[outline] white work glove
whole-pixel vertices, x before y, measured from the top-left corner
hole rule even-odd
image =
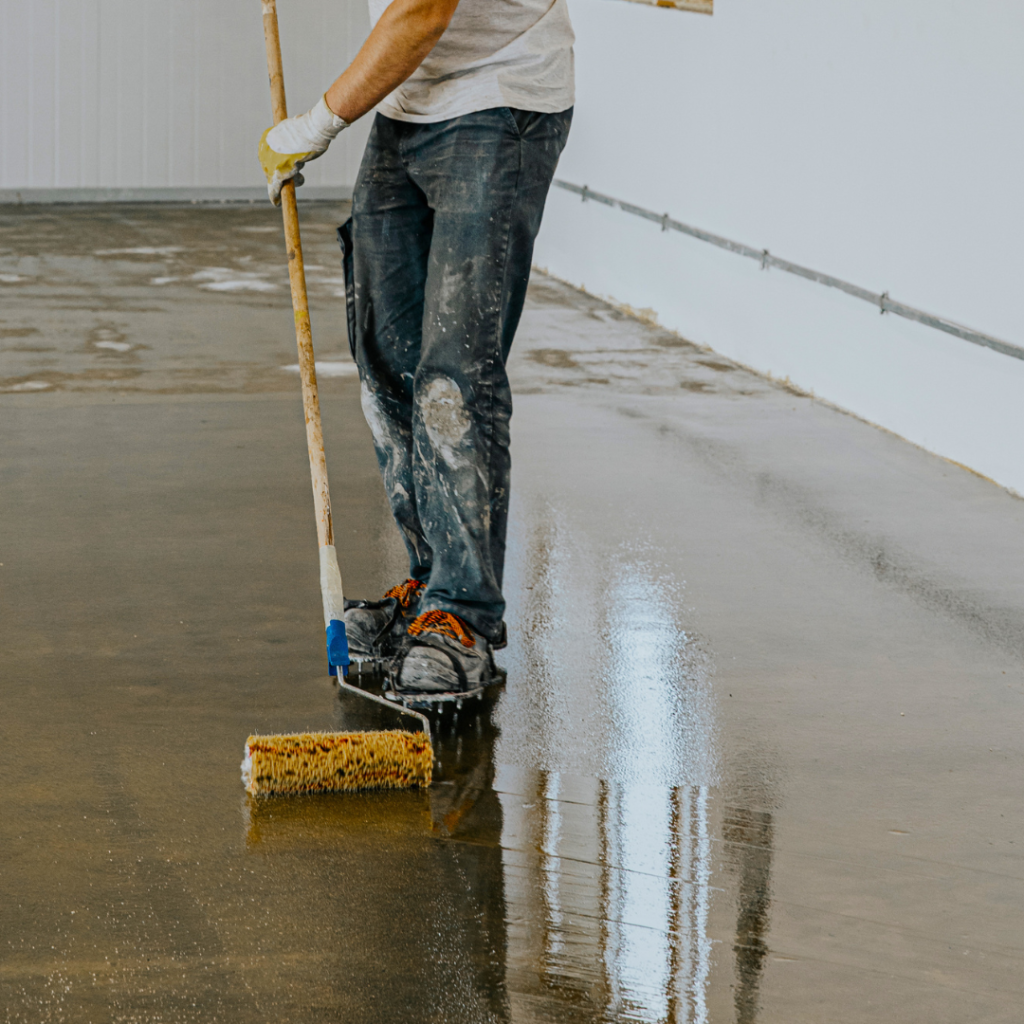
[[[349,123],[335,115],[323,97],[308,113],[288,118],[264,132],[259,145],[259,160],[267,179],[269,196],[274,205],[280,205],[280,192],[285,181],[294,178],[297,186],[304,182],[300,171],[305,163],[323,154],[331,142]]]

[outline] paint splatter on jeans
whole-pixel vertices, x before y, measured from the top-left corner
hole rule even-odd
[[[428,584],[420,608],[452,611],[493,642],[501,636],[505,604],[502,593],[510,470],[509,431],[512,403],[505,365],[523,307],[535,239],[555,168],[568,134],[572,110],[554,115],[496,108],[433,124],[412,124],[376,115],[355,187],[352,219],[338,231],[344,253],[350,344],[360,372],[363,410],[372,432],[387,495],[410,556],[410,575]]]

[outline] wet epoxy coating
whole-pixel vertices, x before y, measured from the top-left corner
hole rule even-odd
[[[1024,740],[1024,502],[959,468],[543,277],[535,278],[511,365],[516,397],[506,686],[437,727],[439,765],[430,791],[254,801],[243,794],[238,767],[248,732],[396,724],[335,690],[324,674],[316,548],[278,213],[258,207],[7,208],[0,217],[0,773],[0,1002],[6,1022],[404,1021],[1019,1022],[1024,1001]],[[339,547],[348,593],[373,597],[403,576],[403,553],[387,512],[347,350],[334,229],[345,210],[309,203],[302,208],[325,423]]]

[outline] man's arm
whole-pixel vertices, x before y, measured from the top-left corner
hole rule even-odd
[[[298,186],[302,184],[301,170],[305,163],[323,154],[339,132],[370,110],[412,74],[444,34],[460,0],[392,0],[352,63],[311,110],[304,114],[288,118],[264,132],[259,148],[259,159],[267,179],[270,198],[277,206],[283,182],[293,179]]]
[[[460,0],[393,0],[383,14],[351,64],[326,92],[325,99],[330,110],[350,124],[370,110],[411,75],[431,51],[449,25]]]

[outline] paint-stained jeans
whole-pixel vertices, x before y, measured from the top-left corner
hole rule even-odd
[[[496,108],[432,124],[413,124],[376,115],[354,189],[352,219],[339,230],[344,253],[350,342],[360,372],[363,410],[372,432],[390,506],[410,554],[411,576],[427,583],[420,608],[454,612],[492,642],[500,638],[505,604],[502,593],[510,472],[509,431],[512,403],[505,365],[523,307],[535,239],[554,171],[568,134],[572,111],[552,115]]]

